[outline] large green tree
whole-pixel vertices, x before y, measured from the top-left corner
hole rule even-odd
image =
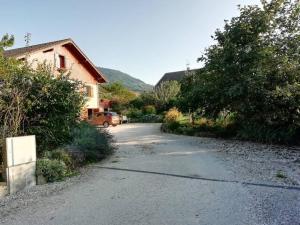
[[[70,74],[66,74],[54,75],[50,67],[45,64],[39,65],[37,69],[31,69],[26,62],[22,62],[12,58],[4,57],[0,50],[0,129],[1,139],[10,136],[15,136],[32,134],[37,136],[37,146],[39,151],[51,149],[69,142],[72,137],[72,129],[76,126],[84,101],[84,97],[81,93],[82,84],[75,80],[70,80]],[[7,34],[2,40],[0,45],[4,47],[11,46],[10,39]]]
[[[208,48],[205,53],[199,60],[204,62],[204,72],[198,74],[194,79],[190,95],[193,95],[197,106],[203,108],[206,114],[214,117],[224,110],[236,113],[238,121],[246,126],[251,125],[289,132],[292,136],[300,126],[300,50],[299,46],[300,40],[300,10],[298,1],[288,0],[274,0],[268,1],[262,0],[262,6],[248,6],[240,8],[240,15],[226,22],[223,30],[217,30],[213,37],[216,43]]]

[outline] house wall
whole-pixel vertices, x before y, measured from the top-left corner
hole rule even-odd
[[[33,68],[36,68],[39,63],[45,62],[50,65],[53,69],[54,73],[59,74],[57,70],[58,69],[57,64],[57,55],[61,55],[65,57],[66,65],[66,69],[71,72],[71,78],[84,82],[87,85],[91,86],[93,90],[93,97],[88,97],[87,102],[85,108],[99,108],[98,86],[97,88],[98,83],[95,79],[83,65],[64,47],[60,45],[48,48],[54,50],[46,52],[41,51],[35,52],[27,56],[27,60],[31,63]],[[21,58],[23,57],[18,57]]]

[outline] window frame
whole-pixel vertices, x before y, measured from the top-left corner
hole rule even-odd
[[[62,69],[66,69],[66,60],[65,56],[59,54],[58,59],[59,57],[59,68]]]
[[[90,85],[85,85],[85,92],[87,97],[92,98],[94,97],[94,91],[92,86]]]

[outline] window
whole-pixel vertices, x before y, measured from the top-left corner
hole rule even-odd
[[[93,88],[90,86],[85,86],[86,92],[87,97],[93,97]]]
[[[88,109],[88,119],[92,119],[93,115],[93,109]]]
[[[62,69],[66,68],[65,61],[65,57],[61,55],[59,55],[59,66],[61,67],[58,67]]]

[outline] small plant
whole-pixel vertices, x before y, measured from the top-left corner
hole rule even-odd
[[[64,163],[67,167],[70,172],[76,168],[74,167],[76,167],[71,154],[66,150],[62,148],[59,148],[52,151],[47,151],[43,154],[44,158],[53,159],[58,160],[64,162]]]
[[[36,172],[37,176],[43,176],[46,180],[48,182],[53,182],[65,180],[64,179],[67,173],[67,168],[64,162],[55,159],[51,159],[43,158],[37,160],[37,167]]]
[[[113,138],[105,129],[100,129],[85,122],[81,122],[78,126],[73,132],[73,141],[69,147],[73,151],[82,153],[86,162],[95,162],[100,160],[111,154],[114,150],[113,142]]]
[[[155,106],[151,105],[146,105],[148,106],[144,106],[143,111],[143,113],[147,115],[150,114],[156,114],[156,110]]]
[[[167,123],[171,123],[178,122],[182,116],[182,113],[175,107],[172,108],[166,113],[165,118],[165,122]]]
[[[277,170],[276,177],[282,179],[286,179],[287,177],[284,173],[283,171],[279,170],[278,172]]]

